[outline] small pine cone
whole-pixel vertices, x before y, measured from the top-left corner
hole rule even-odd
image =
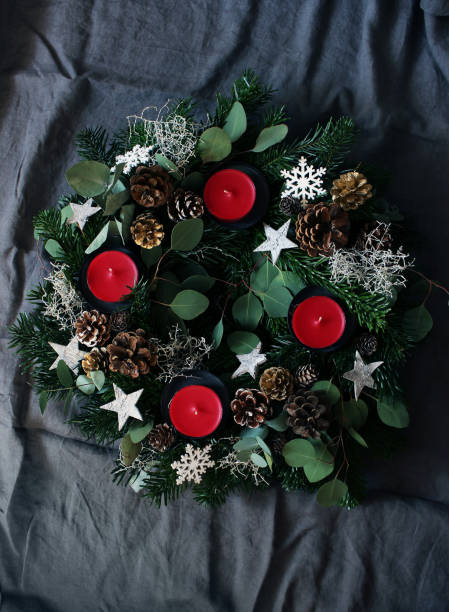
[[[110,320],[111,330],[117,332],[126,330],[128,326],[128,314],[123,311],[113,312],[110,316]]]
[[[287,438],[285,434],[281,433],[273,439],[271,446],[272,451],[276,454],[280,455],[282,452],[283,448],[287,442]]]
[[[309,256],[326,255],[330,255],[333,248],[339,248],[344,246],[348,243],[350,224],[348,214],[337,205],[333,204],[330,206],[322,202],[309,205],[303,212],[299,213],[296,225],[296,237],[301,249],[305,250]]]
[[[202,216],[204,212],[204,202],[202,197],[189,190],[185,191],[182,189],[177,189],[174,193],[167,206],[168,217],[173,221],[178,222],[187,219],[194,218],[198,218]]]
[[[285,400],[288,395],[293,391],[293,376],[289,370],[281,367],[272,367],[265,370],[261,376],[259,382],[260,389],[271,399],[281,401]]]
[[[363,333],[358,339],[356,343],[356,347],[359,352],[361,356],[365,356],[368,357],[374,354],[377,350],[378,346],[378,342],[377,337],[369,333]]]
[[[320,439],[320,431],[326,431],[330,425],[330,412],[326,403],[321,399],[320,394],[312,391],[304,391],[289,397],[283,409],[288,413],[287,423],[292,429],[294,433],[304,438],[309,438]]]
[[[139,204],[147,208],[155,208],[166,204],[173,191],[173,186],[169,174],[159,165],[137,167],[135,174],[130,179],[130,193],[133,199]]]
[[[164,452],[166,450],[171,447],[175,439],[175,434],[173,428],[169,424],[163,423],[155,426],[151,431],[148,436],[148,443],[151,448],[160,452]]]
[[[353,171],[341,175],[338,179],[334,180],[331,190],[332,200],[345,210],[354,210],[358,208],[367,200],[372,197],[372,187],[368,182],[365,176],[361,173]]]
[[[296,386],[302,389],[305,389],[309,387],[317,381],[319,377],[319,371],[317,367],[312,364],[306,364],[308,365],[299,366],[296,372],[295,379]]]
[[[135,218],[130,227],[131,236],[136,244],[141,247],[147,249],[151,249],[161,244],[162,240],[164,237],[163,225],[158,220],[154,218],[150,212],[147,212],[139,215]]]
[[[90,352],[85,354],[81,362],[82,368],[86,375],[90,378],[90,373],[93,371],[105,371],[108,366],[108,354],[106,348],[102,347],[102,348],[95,347]]]
[[[387,250],[392,248],[392,237],[390,233],[388,225],[375,221],[371,221],[364,224],[358,236],[355,246],[358,250],[363,250],[367,249],[372,250]]]
[[[74,325],[75,329],[75,333],[79,341],[87,347],[102,346],[110,339],[110,325],[107,315],[99,313],[96,309],[91,311],[84,311],[80,317],[76,320]]]
[[[266,394],[256,389],[238,389],[235,394],[235,398],[231,401],[231,409],[234,414],[234,420],[237,424],[251,428],[256,428],[264,422],[269,413],[269,401]]]
[[[150,340],[145,337],[145,331],[137,328],[136,332],[121,332],[116,335],[111,344],[106,347],[109,355],[109,369],[113,372],[117,372],[135,378],[148,373],[151,367],[157,365],[157,346]]]
[[[296,216],[301,210],[301,201],[291,196],[286,196],[281,199],[279,204],[279,208],[280,212],[288,216]]]

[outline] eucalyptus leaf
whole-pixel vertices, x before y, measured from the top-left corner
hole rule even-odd
[[[267,444],[265,442],[260,436],[256,436],[256,438],[255,438],[258,444],[265,454],[271,456],[271,451]]]
[[[278,275],[278,270],[269,260],[265,258],[265,263],[252,273],[250,277],[250,284],[251,288],[257,292],[265,293],[269,288],[271,284]]]
[[[403,402],[392,397],[384,396],[377,399],[377,410],[380,420],[387,425],[398,429],[405,428],[409,425],[409,415],[406,407]]]
[[[320,481],[330,475],[334,469],[334,457],[328,450],[325,444],[320,440],[312,442],[315,452],[315,459],[303,466],[304,472],[308,480],[312,483]]]
[[[195,171],[186,176],[181,183],[182,187],[186,190],[190,190],[196,193],[202,193],[206,180],[206,178],[201,172]]]
[[[227,342],[230,350],[237,354],[245,354],[251,352],[258,345],[260,341],[257,335],[251,332],[243,331],[233,331],[227,338]]]
[[[295,295],[300,291],[305,288],[306,284],[302,278],[293,271],[287,271],[279,270],[277,276],[272,280],[271,286],[275,286],[279,285],[287,288]]]
[[[368,412],[369,412],[367,404],[362,400],[358,400],[352,399],[344,403],[343,425],[347,428],[353,427],[355,429],[360,429],[365,424],[368,417]]]
[[[149,268],[157,264],[162,255],[162,247],[159,245],[149,249],[141,248],[140,251],[141,258],[147,268]]]
[[[282,450],[282,453],[287,464],[293,467],[302,467],[315,460],[315,450],[313,445],[308,440],[298,438],[290,441],[285,444]]]
[[[73,384],[73,377],[72,372],[68,366],[63,360],[59,360],[57,364],[56,371],[59,381],[64,388],[70,388]]]
[[[115,188],[126,164],[125,162],[120,162],[122,163],[116,164],[112,180],[110,183],[109,187],[109,191],[111,191],[112,192]],[[122,190],[121,188],[120,191]]]
[[[319,504],[325,507],[328,507],[336,505],[346,497],[348,490],[347,484],[338,479],[334,479],[323,484],[318,490],[316,500]]]
[[[40,393],[39,398],[39,407],[42,415],[44,414],[49,398],[48,392],[44,390]]]
[[[232,309],[232,314],[236,322],[244,328],[250,330],[252,330],[256,328],[263,314],[263,308],[259,299],[252,293],[249,292],[239,297],[234,303]]]
[[[257,437],[248,437],[246,438],[241,439],[232,446],[235,451],[239,451],[252,450],[259,447],[258,446]]]
[[[119,210],[121,206],[127,202],[129,198],[129,191],[125,190],[117,193],[111,193],[106,197],[105,208],[103,214],[105,216],[113,215]]]
[[[173,250],[184,251],[191,251],[198,245],[201,240],[203,234],[204,226],[202,219],[189,219],[180,222],[175,225],[172,231],[171,238],[171,247]]]
[[[122,222],[117,219],[115,219],[109,223],[113,224],[116,227],[121,239],[123,244],[125,244],[125,241],[123,231],[123,226]]]
[[[192,275],[185,279],[182,283],[182,288],[187,289],[194,289],[198,291],[205,292],[212,288],[215,282],[216,281],[206,274],[204,275]]]
[[[95,371],[91,371],[90,373],[90,377],[91,379],[98,391],[101,391],[104,385],[105,381],[105,375],[103,371],[99,370]]]
[[[186,320],[192,320],[204,312],[207,308],[209,304],[209,299],[199,292],[192,290],[181,290],[175,297],[170,306],[173,312],[183,319]]]
[[[328,380],[324,380],[322,381],[318,381],[312,386],[312,390],[322,392],[326,397],[330,404],[333,405],[340,399],[340,393],[339,389]]]
[[[259,437],[263,439],[267,438],[268,434],[268,432],[267,428],[262,425],[255,428],[251,428],[247,427],[243,429],[240,435],[241,439],[248,438],[254,438]]]
[[[223,337],[224,329],[223,321],[224,320],[220,319],[212,331],[212,344],[215,350],[216,349],[220,346]]]
[[[368,445],[364,439],[354,428],[355,427],[348,427],[348,432],[351,436],[355,440],[362,446],[368,449]]]
[[[76,164],[66,172],[66,178],[69,184],[75,192],[86,198],[93,197],[102,194],[108,188],[110,177],[110,170],[105,164],[95,161],[81,161]]]
[[[273,460],[271,454],[270,455],[265,452],[264,451],[264,456],[267,464],[270,470],[271,472],[272,470]]]
[[[159,153],[155,155],[155,159],[158,164],[163,167],[166,171],[177,179],[180,180],[182,176],[177,167],[176,164],[163,155]]]
[[[247,122],[246,113],[243,106],[239,101],[235,101],[228,114],[223,128],[230,138],[231,142],[235,142],[243,135],[247,128]]]
[[[153,428],[154,424],[154,420],[151,420],[146,423],[142,424],[137,421],[130,426],[128,430],[129,437],[134,444],[137,444],[143,440],[150,432]]]
[[[93,383],[88,377],[84,375],[81,375],[77,377],[76,382],[76,386],[80,391],[86,395],[90,395],[94,393],[96,389],[95,385]]]
[[[237,452],[237,460],[240,461],[245,462],[245,463],[249,461],[252,453],[252,450],[243,450]]]
[[[165,304],[171,303],[175,297],[181,290],[178,278],[174,273],[169,270],[163,272],[164,275],[163,278],[159,278],[157,282],[157,286],[156,295],[157,300]]]
[[[61,227],[65,223],[67,219],[68,219],[73,215],[73,211],[72,206],[69,204],[65,206],[60,210],[61,220]],[[73,227],[75,227],[74,224]]]
[[[290,292],[284,287],[270,285],[263,297],[263,303],[265,311],[269,316],[274,318],[279,317],[286,317],[288,313],[289,307],[293,298]]]
[[[276,431],[281,432],[286,431],[288,427],[287,422],[288,414],[283,412],[273,419],[264,421],[265,425]]]
[[[130,436],[128,432],[122,439],[121,444],[122,462],[123,460],[124,465],[128,467],[132,465],[132,464],[139,454],[142,446],[141,443],[134,443]]]
[[[125,240],[128,240],[130,235],[130,226],[134,217],[135,208],[135,204],[126,204],[121,207],[120,212],[120,220],[122,223],[122,233]]]
[[[222,129],[218,127],[212,127],[205,130],[200,136],[198,148],[201,158],[204,163],[221,161],[231,153],[232,145],[229,135]]]
[[[273,145],[278,143],[282,141],[286,136],[288,131],[288,127],[284,124],[280,124],[275,126],[271,126],[263,129],[259,134],[257,138],[256,143],[252,150],[254,152],[261,152],[265,150]]]
[[[45,249],[53,258],[58,259],[64,256],[66,254],[65,253],[60,244],[55,240],[50,238],[46,241],[45,245]]]
[[[267,463],[265,459],[260,455],[256,453],[251,453],[250,458],[254,465],[263,468],[267,467]]]
[[[408,310],[404,313],[402,324],[403,324],[403,328],[408,337],[414,342],[418,342],[424,339],[425,337],[430,331],[433,325],[433,321],[431,315],[424,305],[419,306]]]
[[[109,221],[100,231],[94,239],[90,244],[85,251],[86,254],[90,254],[102,246],[107,239],[109,230]]]

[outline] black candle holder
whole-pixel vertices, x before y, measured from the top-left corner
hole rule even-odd
[[[288,315],[288,324],[290,332],[300,345],[312,351],[319,352],[332,352],[346,345],[352,338],[357,327],[357,320],[355,316],[350,313],[344,301],[324,287],[312,286],[301,290],[293,299],[290,305]],[[339,305],[343,311],[345,316],[345,329],[341,337],[334,344],[321,348],[316,348],[308,346],[301,342],[296,335],[293,329],[292,322],[293,315],[298,305],[307,299],[316,296],[322,296],[329,297]]]
[[[183,374],[172,379],[162,390],[160,403],[162,416],[167,423],[172,423],[170,416],[170,407],[171,401],[175,394],[182,389],[194,385],[206,386],[216,393],[220,400],[222,407],[222,418],[220,423],[214,431],[204,436],[192,437],[184,434],[175,428],[178,435],[183,438],[194,439],[203,439],[215,436],[222,430],[228,418],[230,402],[229,394],[226,386],[218,377],[205,370],[194,369],[190,370],[186,370]]]
[[[208,214],[218,223],[229,228],[238,230],[242,229],[246,229],[258,223],[265,215],[268,208],[270,197],[270,193],[269,186],[264,174],[257,168],[245,162],[237,162],[235,163],[226,165],[216,170],[217,172],[222,170],[229,169],[239,170],[249,176],[255,186],[256,192],[256,196],[254,204],[252,208],[247,215],[235,221],[226,221],[215,216],[208,211]]]
[[[130,306],[130,301],[125,299],[117,302],[110,302],[104,301],[95,296],[90,289],[87,280],[87,272],[90,264],[100,253],[107,251],[119,251],[124,253],[132,259],[138,269],[139,279],[145,276],[146,271],[139,254],[127,247],[123,246],[121,239],[117,240],[113,238],[92,253],[88,255],[84,261],[79,274],[79,285],[82,293],[85,299],[91,307],[103,313],[109,313],[127,310]]]

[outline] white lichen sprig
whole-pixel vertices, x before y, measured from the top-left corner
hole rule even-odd
[[[377,222],[376,226],[367,236],[364,248],[336,249],[328,259],[331,275],[331,279],[333,283],[345,282],[349,284],[358,284],[371,293],[384,295],[389,297],[393,296],[393,287],[406,286],[405,270],[411,266],[413,262],[408,253],[404,252],[400,246],[396,252],[383,248],[384,237],[389,236],[390,225],[382,222]]]
[[[72,329],[75,321],[79,316],[83,309],[83,303],[81,298],[71,283],[66,276],[66,264],[53,263],[51,273],[43,279],[49,284],[49,287],[45,288],[42,297],[42,301],[44,305],[43,312],[44,316],[55,319],[60,329],[65,330]]]
[[[262,484],[268,485],[268,482],[262,473],[260,467],[256,465],[249,459],[245,461],[240,460],[236,451],[233,450],[223,457],[217,464],[218,469],[228,470],[233,476],[247,480],[248,478],[252,479],[255,485],[258,486]]]
[[[182,375],[183,371],[198,368],[209,355],[213,348],[212,344],[208,344],[204,337],[197,337],[186,334],[177,325],[169,331],[169,340],[165,343],[158,342],[158,365],[160,370],[157,379],[166,382],[171,380],[177,376]]]
[[[191,444],[186,444],[186,452],[182,455],[178,461],[174,461],[171,465],[172,469],[175,470],[177,475],[176,484],[180,485],[188,481],[198,484],[202,481],[202,477],[208,469],[215,466],[215,461],[211,459],[210,453],[212,448],[211,443],[202,448],[196,448]]]

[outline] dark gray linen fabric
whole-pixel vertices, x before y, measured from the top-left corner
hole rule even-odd
[[[370,492],[365,505],[352,511],[319,508],[310,496],[273,489],[263,494],[233,496],[217,511],[198,507],[188,494],[167,508],[152,508],[129,488],[116,487],[108,476],[116,451],[83,440],[76,428],[65,424],[60,405],[51,405],[42,419],[32,389],[20,375],[13,355],[8,351],[6,327],[1,333],[0,486],[0,587],[2,612],[154,611],[237,612],[343,611],[440,611],[449,610],[448,474],[447,299],[439,294],[429,301],[436,327],[407,366],[405,380],[412,419],[407,448],[392,461],[373,464],[370,473]],[[449,284],[447,266],[449,167],[449,2],[442,0],[405,1],[235,0],[121,0],[1,0],[1,205],[0,244],[2,260],[0,290],[2,324],[11,323],[24,305],[24,294],[39,279],[40,267],[32,237],[32,216],[42,207],[54,206],[58,194],[67,190],[63,173],[76,159],[72,138],[85,125],[115,127],[144,106],[191,94],[211,106],[216,88],[225,88],[248,66],[279,87],[278,101],[285,102],[292,117],[291,135],[302,135],[316,122],[334,114],[351,114],[362,131],[355,156],[393,169],[389,198],[406,212],[417,265],[429,276]]]

